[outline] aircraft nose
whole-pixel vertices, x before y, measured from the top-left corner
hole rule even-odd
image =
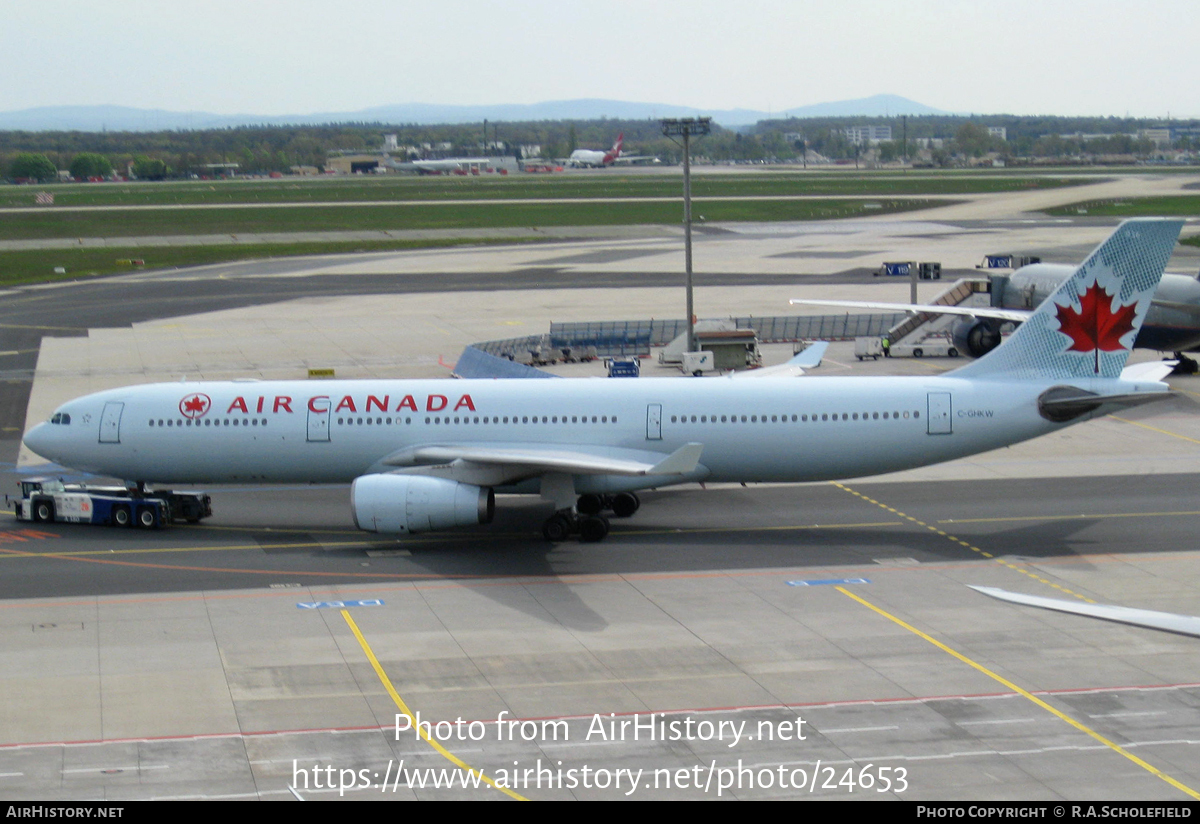
[[[50,425],[46,423],[40,423],[24,435],[23,440],[25,445],[32,451],[45,458],[50,458],[48,451],[52,442]]]

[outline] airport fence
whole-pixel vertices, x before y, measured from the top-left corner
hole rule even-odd
[[[684,319],[652,319],[648,320],[552,323],[548,334],[480,342],[472,345],[476,349],[499,358],[523,360],[532,352],[549,354],[567,348],[581,351],[593,346],[598,357],[647,357],[652,347],[666,345],[685,331]],[[803,340],[846,340],[862,336],[881,336],[907,316],[903,313],[738,317],[730,318],[739,329],[755,329],[761,343],[779,343]]]
[[[845,340],[863,336],[881,336],[906,317],[906,313],[888,313],[884,314],[861,314],[747,317],[734,318],[738,328],[755,329],[760,342],[769,343],[794,342],[800,340]]]
[[[649,355],[649,347],[665,345],[686,331],[683,319],[654,319],[652,320],[551,323],[550,344],[556,347],[596,346],[598,356],[636,354]],[[792,342],[800,340],[843,340],[863,336],[881,336],[907,316],[903,313],[882,314],[854,314],[756,317],[748,316],[731,318],[738,329],[755,329],[762,343]]]

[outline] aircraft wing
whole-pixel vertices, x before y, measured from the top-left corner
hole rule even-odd
[[[970,586],[973,590],[997,599],[1009,602],[1154,629],[1200,637],[1200,617],[1125,607],[1117,605],[1082,603],[1012,592],[992,587]]]
[[[668,455],[656,452],[615,447],[596,447],[578,446],[565,448],[557,444],[472,444],[432,444],[410,447],[388,456],[381,463],[401,473],[428,475],[450,478],[465,483],[500,485],[552,473],[575,475],[672,476],[690,475],[700,469],[699,461],[703,448],[701,443],[688,443]]]
[[[1033,314],[1031,310],[1003,309],[995,307],[982,307],[950,306],[938,304],[908,304],[866,301],[799,299],[790,299],[789,304],[821,305],[853,308],[874,309],[884,311],[903,311],[914,313],[953,314],[974,317],[984,317],[1013,322],[1024,322]]]

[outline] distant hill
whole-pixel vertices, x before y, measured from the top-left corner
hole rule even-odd
[[[106,105],[41,107],[0,113],[0,131],[121,131],[144,132],[168,130],[192,130],[259,125],[317,125],[358,122],[405,124],[450,124],[488,121],[509,122],[552,120],[653,119],[664,117],[710,116],[725,128],[739,128],[762,120],[786,117],[891,116],[947,113],[895,95],[878,95],[866,98],[811,105],[771,112],[744,109],[716,110],[666,104],[590,99],[545,102],[525,105],[514,104],[459,106],[413,103],[376,107],[350,112],[335,112],[271,116],[247,114],[224,115],[205,112],[180,112]]]
[[[902,115],[947,115],[952,113],[930,107],[897,95],[881,94],[865,98],[816,104],[786,110],[784,116],[800,118],[869,116],[870,117],[892,117]]]

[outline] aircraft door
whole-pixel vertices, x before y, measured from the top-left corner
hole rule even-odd
[[[952,434],[952,407],[951,394],[943,392],[929,392],[928,397],[927,432],[931,435]]]
[[[309,402],[307,425],[307,442],[330,442],[330,424],[331,404],[328,398],[315,398]]]
[[[646,440],[662,440],[662,433],[661,429],[662,417],[662,404],[649,404],[647,408],[647,423]]]
[[[104,407],[100,423],[99,443],[120,444],[119,434],[120,421],[124,406],[123,402],[107,402]]]

